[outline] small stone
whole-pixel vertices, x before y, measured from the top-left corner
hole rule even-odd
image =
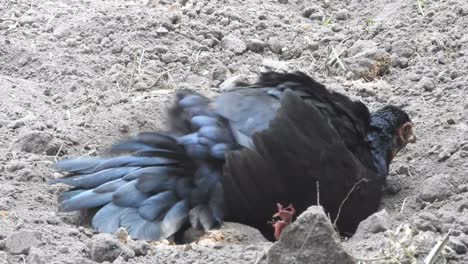
[[[6,251],[12,255],[25,254],[27,255],[32,247],[38,247],[43,244],[42,237],[41,233],[33,231],[22,231],[15,233],[8,237],[5,242]]]
[[[68,247],[61,247],[58,249],[59,253],[65,254],[70,252],[69,251]]]
[[[264,50],[265,44],[263,41],[256,39],[248,39],[246,43],[247,49],[257,53],[262,53]]]
[[[390,229],[391,225],[391,221],[390,216],[385,209],[373,214],[366,219],[362,221],[359,225],[357,229],[356,234],[374,233],[378,233],[383,232]]]
[[[308,18],[313,14],[317,12],[319,10],[318,7],[312,6],[313,7],[308,6],[310,7],[306,7],[302,12],[302,16],[306,18]]]
[[[111,53],[113,54],[117,54],[122,52],[123,48],[123,46],[121,45],[116,45],[111,48]]]
[[[26,262],[29,264],[41,264],[45,263],[44,258],[44,252],[40,249],[33,247],[31,247]]]
[[[162,55],[161,56],[161,61],[165,63],[169,63],[177,61],[178,57],[176,54],[171,53],[167,53]]]
[[[147,242],[145,241],[132,241],[131,245],[130,243],[130,247],[134,252],[136,257],[137,256],[146,256],[151,249],[151,245]]]
[[[236,87],[237,83],[241,82],[241,81],[245,80],[245,76],[243,75],[236,75],[226,79],[225,81],[221,83],[219,87],[221,91],[227,91],[235,87]]]
[[[276,70],[284,71],[288,71],[289,69],[288,65],[286,62],[269,59],[265,58],[261,63],[261,65],[266,67],[270,69],[271,70],[278,71]]]
[[[156,32],[161,35],[165,35],[170,31],[166,28],[164,27],[160,27],[156,29]]]
[[[392,48],[392,53],[396,54],[398,57],[409,58],[414,54],[413,45],[408,42],[409,41],[404,40],[400,40],[393,43]]]
[[[133,90],[138,91],[144,91],[148,89],[149,89],[149,87],[146,82],[140,81],[133,85]]]
[[[221,39],[221,47],[225,50],[234,52],[234,54],[238,54],[236,55],[243,53],[247,48],[246,44],[239,38],[236,36],[232,34],[229,34],[229,35]]]
[[[17,129],[21,127],[25,126],[26,122],[25,124],[24,120],[20,119],[18,120],[12,121],[6,126],[9,128],[13,129]]]
[[[444,145],[444,146],[441,150],[438,156],[438,162],[441,162],[446,160],[450,158],[453,154],[457,152],[459,148],[459,146],[458,142],[456,142],[452,141],[454,142],[449,142],[449,143]]]
[[[218,67],[214,69],[213,69],[211,73],[211,80],[223,81],[227,79],[228,70],[224,67]]]
[[[459,77],[461,75],[456,71],[452,71],[450,74],[451,79],[455,79]]]
[[[51,90],[50,89],[46,89],[43,91],[43,95],[47,96],[51,96]]]
[[[449,239],[448,246],[454,250],[457,254],[463,254],[467,253],[468,249],[466,245],[459,240],[458,238],[454,237],[450,237]]]
[[[330,221],[326,215],[322,207],[318,206],[311,206],[304,212],[291,224],[284,229],[278,241],[268,250],[267,257],[267,263],[272,264],[290,263],[293,259],[295,264],[310,264],[312,259],[314,264],[328,264],[332,263],[349,264],[354,264],[355,262],[351,256],[344,250],[339,238],[335,231]],[[296,253],[301,251],[301,255]]]
[[[281,54],[283,47],[283,45],[280,39],[276,38],[270,38],[268,42],[268,47],[273,53],[277,54]]]
[[[408,75],[408,79],[414,82],[418,82],[422,77],[422,75],[421,74],[411,73]]]
[[[342,10],[338,12],[335,15],[336,20],[347,20],[349,17],[349,12],[346,10]]]
[[[419,198],[424,201],[429,202],[433,202],[437,200],[440,201],[444,200],[450,196],[453,192],[450,185],[448,181],[449,176],[444,174],[440,174],[434,176],[427,179],[422,182],[419,194]]]
[[[119,227],[115,232],[114,235],[119,241],[125,244],[130,240],[130,237],[127,230],[123,227]]]
[[[420,80],[418,84],[418,86],[426,91],[430,92],[434,90],[436,86],[435,85],[434,81],[430,78],[425,76],[423,76]]]
[[[89,244],[90,251],[90,255],[91,259],[97,262],[102,262],[107,261],[112,262],[116,260],[120,256],[127,260],[135,257],[135,252],[112,235],[103,233],[97,235],[92,238]]]
[[[60,28],[56,28],[53,33],[54,37],[56,37],[58,39],[64,38],[70,36],[71,33],[68,27],[58,27]]]

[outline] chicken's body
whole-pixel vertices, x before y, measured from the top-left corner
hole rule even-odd
[[[190,224],[196,228],[210,229],[226,221],[236,221],[256,227],[272,239],[273,231],[270,221],[278,203],[293,203],[298,214],[317,202],[317,197],[341,232],[352,233],[360,222],[378,209],[382,191],[391,158],[410,141],[411,131],[410,121],[406,113],[394,107],[387,107],[371,115],[366,106],[341,94],[329,91],[306,75],[266,73],[256,85],[239,88],[223,94],[212,100],[190,90],[179,91],[176,103],[170,112],[171,128],[167,133],[143,133],[128,141],[116,145],[112,150],[131,154],[111,158],[62,161],[57,166],[59,170],[70,172],[69,176],[54,181],[71,185],[76,188],[60,196],[62,210],[69,211],[87,208],[102,207],[93,219],[93,227],[103,232],[113,232],[120,226],[126,227],[135,239],[156,240],[169,237]]]

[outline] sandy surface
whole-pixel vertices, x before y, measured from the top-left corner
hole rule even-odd
[[[382,205],[389,213],[391,230],[384,233],[362,233],[344,243],[354,256],[365,258],[384,257],[383,263],[415,263],[423,259],[438,240],[451,230],[451,236],[443,255],[449,263],[468,263],[468,74],[468,3],[463,0],[374,0],[266,1],[254,0],[194,1],[87,1],[83,0],[47,1],[0,0],[0,240],[22,231],[34,231],[40,233],[40,242],[28,254],[12,255],[0,249],[0,263],[92,263],[88,245],[95,235],[89,227],[79,227],[73,214],[57,213],[56,195],[65,187],[47,185],[46,181],[57,176],[51,167],[53,162],[64,157],[93,156],[100,154],[114,141],[144,130],[153,130],[165,126],[164,112],[171,100],[175,88],[192,88],[208,95],[217,94],[231,79],[255,81],[257,73],[268,69],[305,71],[334,89],[366,102],[372,110],[388,103],[404,106],[412,117],[419,140],[418,144],[409,146],[392,164],[388,187]],[[173,246],[153,243],[148,254],[129,260],[135,263],[255,263],[270,244],[239,236],[230,242],[219,238],[215,243]],[[378,56],[387,56],[391,59],[377,75],[362,74],[361,69]],[[334,51],[341,56],[337,63]]]

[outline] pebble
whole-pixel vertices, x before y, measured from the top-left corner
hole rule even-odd
[[[261,53],[263,52],[265,47],[265,43],[263,41],[256,39],[250,39],[246,41],[247,50],[250,50],[257,53]]]
[[[450,176],[443,174],[439,174],[424,180],[420,186],[419,197],[420,199],[426,202],[433,202],[437,200],[440,201],[447,199],[453,192],[450,185],[448,181]]]
[[[38,232],[34,231],[22,231],[15,233],[8,237],[5,241],[5,247],[7,252],[13,255],[24,254],[28,254],[31,248],[40,246],[43,244],[42,239],[42,234]]]
[[[430,92],[434,90],[435,88],[436,87],[434,82],[433,79],[425,76],[423,76],[418,83],[418,86],[424,90]]]
[[[391,226],[391,221],[390,216],[387,211],[385,209],[373,214],[366,219],[362,221],[359,225],[357,229],[356,234],[377,233],[383,232],[389,230]]]
[[[294,257],[294,263],[301,264],[311,263],[311,259],[316,264],[334,263],[347,264],[355,264],[354,259],[344,250],[340,240],[336,233],[330,221],[324,212],[322,207],[318,206],[311,206],[297,218],[294,222],[284,229],[278,241],[268,250],[267,257],[267,263],[272,264],[276,264],[289,263]],[[302,252],[299,258],[296,252]]]
[[[458,238],[454,237],[450,237],[449,239],[448,246],[454,250],[457,254],[463,254],[467,253],[468,249],[466,245],[461,241]]]
[[[347,20],[349,17],[349,12],[346,10],[340,10],[342,11],[338,11],[335,15],[336,20],[342,20],[340,21]]]
[[[102,262],[107,261],[112,262],[116,260],[120,256],[127,260],[135,257],[135,252],[126,245],[121,242],[111,234],[102,233],[92,237],[91,241],[89,242],[90,254],[91,259],[97,262]]]
[[[26,152],[39,154],[44,152],[47,148],[53,139],[52,135],[46,132],[38,131],[34,131],[25,134],[20,137],[15,144],[15,147],[20,150]]]
[[[221,47],[225,50],[234,52],[234,54],[238,55],[244,52],[247,48],[246,44],[241,39],[236,36],[232,34],[229,34],[221,39]]]

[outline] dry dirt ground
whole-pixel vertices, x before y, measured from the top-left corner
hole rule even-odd
[[[14,239],[16,232],[31,231],[39,242],[28,254],[13,255],[0,243],[0,263],[93,263],[87,244],[94,235],[89,227],[79,227],[73,215],[57,213],[56,195],[65,187],[46,185],[47,180],[57,176],[51,166],[54,161],[66,157],[93,156],[101,154],[114,141],[144,130],[155,130],[165,125],[164,112],[171,101],[174,89],[188,87],[209,95],[227,88],[232,80],[254,81],[258,73],[267,70],[301,70],[307,72],[331,88],[366,102],[372,110],[389,103],[401,106],[409,112],[414,122],[419,141],[401,153],[392,165],[382,206],[389,214],[389,230],[385,232],[361,232],[344,244],[362,263],[415,263],[423,260],[437,241],[450,231],[450,238],[436,263],[468,263],[468,3],[464,0],[322,0],[313,1],[285,0],[225,0],[221,1],[195,0],[94,1],[90,0],[0,0],[0,239]],[[135,263],[255,263],[269,243],[254,242],[241,236],[237,242],[220,242],[212,244],[196,244],[190,247],[150,244],[151,251],[128,261]]]

